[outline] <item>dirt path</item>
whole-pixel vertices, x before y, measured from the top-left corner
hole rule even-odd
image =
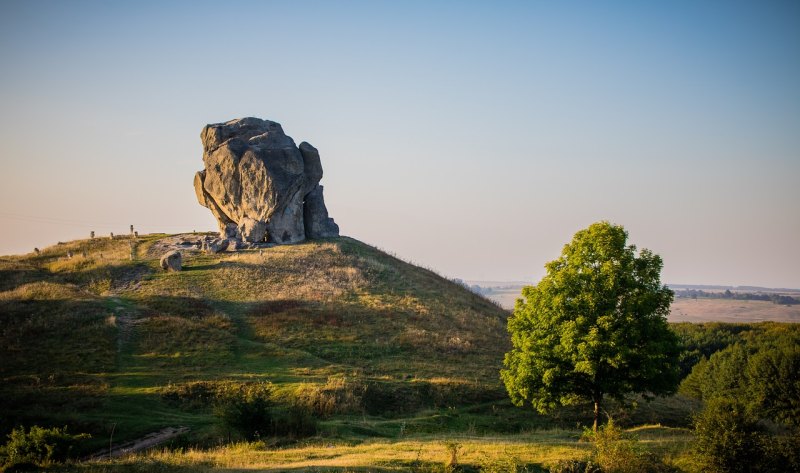
[[[139,321],[134,315],[133,309],[128,307],[117,295],[109,298],[115,318],[115,323],[119,331],[117,339],[117,351],[122,353],[123,346],[131,340],[134,328]]]
[[[100,460],[119,457],[151,448],[166,442],[179,436],[189,431],[189,427],[170,427],[151,433],[138,439],[115,446],[109,451],[108,449],[94,454],[86,458],[87,461]]]

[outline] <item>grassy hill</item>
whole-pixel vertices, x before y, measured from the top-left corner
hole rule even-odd
[[[343,238],[270,248],[212,255],[184,252],[184,271],[171,274],[158,269],[158,257],[167,235],[147,235],[135,241],[131,260],[131,239],[97,239],[60,243],[35,254],[0,258],[0,413],[0,435],[17,425],[70,426],[70,430],[93,433],[93,448],[106,445],[113,430],[114,442],[137,437],[166,426],[190,426],[194,440],[208,441],[222,435],[204,396],[230,384],[268,380],[279,398],[307,402],[324,420],[323,427],[330,434],[366,429],[352,426],[348,418],[374,418],[364,435],[382,435],[397,429],[432,431],[455,422],[471,422],[446,414],[453,409],[507,403],[497,373],[508,345],[505,329],[507,313],[489,301],[432,272],[404,262],[356,240]],[[525,416],[511,423],[498,413],[495,420],[475,416],[479,429],[518,429]]]

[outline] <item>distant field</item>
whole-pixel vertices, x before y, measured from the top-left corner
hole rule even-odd
[[[671,306],[670,322],[758,322],[767,321],[800,323],[800,305],[793,305],[789,306],[776,304],[766,301],[755,301],[720,299],[676,299]]]
[[[768,301],[701,298],[697,299],[685,298],[676,298],[671,307],[671,313],[667,320],[671,322],[720,322],[739,323],[760,322],[764,321],[800,323],[800,305],[781,305]],[[508,283],[496,283],[496,286],[481,285],[482,288],[488,287],[490,291],[484,292],[485,296],[501,305],[505,309],[512,310],[516,300],[521,297],[522,285],[512,285]],[[474,281],[466,281],[471,284],[481,283]]]

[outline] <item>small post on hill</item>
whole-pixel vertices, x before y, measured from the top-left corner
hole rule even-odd
[[[108,456],[110,460],[112,456],[112,447],[113,435],[116,425],[116,423],[115,422],[112,426],[112,430],[110,435],[109,446],[109,452]]]

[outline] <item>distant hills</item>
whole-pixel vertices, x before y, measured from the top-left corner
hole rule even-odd
[[[745,286],[667,284],[677,294],[669,318],[670,322],[759,322],[763,321],[800,322],[800,290],[796,289]],[[517,281],[477,281],[473,280],[459,281],[472,291],[493,300],[507,310],[512,310],[517,299],[521,298],[521,291],[524,286],[534,284]]]

